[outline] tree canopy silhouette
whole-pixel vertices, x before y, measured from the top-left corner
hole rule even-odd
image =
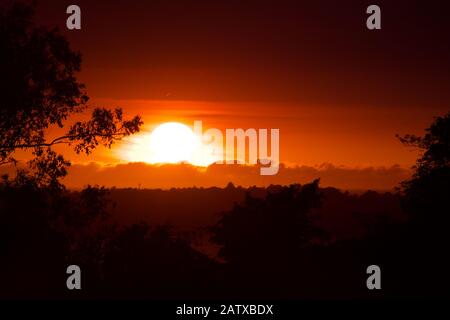
[[[399,138],[402,143],[408,146],[418,147],[422,152],[421,157],[417,160],[415,176],[422,176],[435,169],[450,167],[450,112],[448,114],[442,117],[437,117],[430,127],[425,129],[426,134],[422,137],[409,134]]]
[[[441,228],[448,228],[450,207],[450,203],[449,199],[450,193],[450,112],[446,115],[441,117],[437,117],[430,127],[427,128],[423,137],[412,135],[407,135],[399,138],[401,142],[408,146],[419,148],[421,154],[414,168],[414,173],[412,179],[402,182],[402,191],[404,195],[405,207],[406,212],[410,215],[411,221],[421,226],[422,232],[426,230],[425,226],[433,226],[429,236],[441,234],[437,230]]]
[[[0,101],[0,164],[15,162],[14,153],[18,150],[32,150],[34,158],[29,165],[37,173],[35,177],[44,183],[55,182],[67,173],[65,169],[70,163],[51,149],[53,145],[66,144],[72,145],[77,153],[83,152],[88,154],[99,145],[110,147],[113,142],[138,131],[142,122],[140,117],[136,116],[130,120],[124,120],[121,108],[110,110],[103,108],[95,108],[89,121],[73,123],[68,129],[67,133],[59,137],[49,140],[45,131],[52,126],[64,127],[67,119],[75,113],[86,111],[88,99],[84,85],[77,80],[76,73],[80,71],[81,61],[81,54],[71,49],[67,40],[55,29],[50,30],[46,28],[37,26],[33,23],[34,7],[14,1],[0,7],[0,84],[2,95]]]
[[[310,210],[321,205],[322,197],[319,187],[319,179],[313,182],[302,186],[297,184],[279,187],[275,190],[270,190],[265,198],[256,198],[248,194],[243,204],[236,204],[232,210],[223,214],[216,226],[212,228],[214,242],[221,246],[219,255],[230,263],[237,264],[255,265],[259,262],[266,265],[274,262],[285,261],[295,255],[301,247],[308,243],[313,237],[319,235],[311,222]]]

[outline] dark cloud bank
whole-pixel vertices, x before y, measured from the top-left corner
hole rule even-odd
[[[169,165],[151,165],[143,163],[131,163],[106,166],[96,163],[76,164],[72,165],[64,182],[69,188],[81,188],[87,184],[123,188],[127,187],[142,188],[160,188],[164,189],[190,187],[210,187],[214,186],[223,187],[230,182],[243,187],[254,186],[265,186],[273,184],[307,183],[320,177],[322,187],[332,186],[337,188],[349,190],[389,190],[395,188],[403,180],[409,178],[410,171],[397,165],[386,167],[373,167],[351,168],[325,164],[313,167],[309,166],[303,166],[289,167],[282,165],[277,175],[271,176],[260,176],[258,167],[254,166],[224,165],[212,165],[206,168],[198,168],[187,164]]]

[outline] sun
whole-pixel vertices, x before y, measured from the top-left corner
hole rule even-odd
[[[197,151],[200,146],[200,141],[190,128],[186,125],[176,122],[168,122],[160,125],[153,130],[150,136],[149,143],[149,151],[150,163],[169,163],[192,162]]]
[[[150,132],[145,132],[131,137],[123,147],[119,151],[119,157],[124,160],[131,162],[143,162],[152,164],[179,163],[183,162],[192,164],[198,166],[207,166],[215,161],[211,158],[202,143],[201,138],[196,135],[190,127],[182,123],[176,122],[166,122],[157,126]]]

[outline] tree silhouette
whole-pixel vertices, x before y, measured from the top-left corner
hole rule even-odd
[[[77,81],[76,73],[80,71],[81,55],[71,49],[67,40],[55,29],[49,30],[43,27],[35,26],[32,21],[34,14],[34,7],[14,1],[0,7],[0,86],[2,90],[2,96],[0,100],[0,164],[15,163],[14,151],[32,149],[33,159],[29,166],[35,172],[34,179],[43,185],[57,185],[58,179],[66,174],[66,168],[70,163],[53,151],[51,147],[58,144],[72,144],[77,153],[83,152],[88,154],[100,144],[109,147],[115,141],[138,131],[142,122],[139,115],[130,120],[124,120],[121,108],[110,110],[103,108],[94,109],[90,120],[83,122],[77,122],[70,126],[66,134],[51,140],[46,137],[46,130],[52,126],[64,127],[65,122],[72,114],[86,111],[88,98],[83,84]]]
[[[214,235],[213,240],[222,247],[218,254],[228,262],[234,264],[252,265],[257,264],[266,265],[283,261],[290,258],[316,234],[309,215],[310,209],[320,206],[322,197],[318,186],[320,180],[316,180],[312,183],[301,186],[296,184],[284,187],[280,187],[275,190],[269,191],[265,198],[255,198],[248,194],[243,204],[236,204],[232,210],[223,214],[216,226],[212,228]]]
[[[110,240],[114,231],[114,225],[107,221],[109,211],[111,203],[106,189],[90,186],[79,192],[66,191],[56,192],[52,189],[39,187],[25,174],[20,180],[6,181],[0,184],[0,253],[3,262],[0,266],[0,273],[5,274],[5,279],[0,290],[0,298],[63,298],[66,294],[65,282],[63,270],[70,264],[77,263],[89,269],[89,278],[99,276],[97,270],[105,251],[104,247]]]
[[[193,249],[187,241],[172,235],[168,226],[151,227],[143,223],[132,225],[121,230],[113,238],[104,258],[102,269],[103,278],[107,286],[107,294],[122,297],[172,298],[186,296],[194,297],[198,294],[208,292],[207,288],[211,286],[212,269],[216,264],[202,254]]]
[[[401,186],[401,190],[404,196],[405,208],[406,212],[410,215],[412,221],[422,226],[424,232],[426,226],[434,225],[430,234],[439,234],[436,230],[443,227],[447,229],[449,221],[450,203],[449,199],[450,193],[450,112],[442,117],[437,117],[430,127],[425,130],[426,132],[424,136],[420,137],[413,135],[407,135],[403,137],[399,137],[402,143],[408,146],[419,148],[421,155],[414,167],[414,173],[412,179],[402,182]]]
[[[415,177],[419,177],[425,175],[435,169],[450,167],[450,112],[448,114],[442,117],[437,117],[430,127],[425,129],[426,134],[422,137],[408,134],[403,137],[398,136],[401,142],[407,146],[410,146],[418,148],[422,151],[422,156],[417,160]]]
[[[403,200],[403,208],[409,219],[406,230],[401,236],[407,244],[400,250],[407,252],[405,261],[410,269],[409,278],[415,277],[415,284],[420,295],[435,295],[448,294],[450,279],[448,275],[449,262],[446,252],[448,252],[448,230],[450,222],[450,165],[449,161],[450,151],[450,113],[442,117],[437,117],[430,127],[426,128],[424,137],[408,135],[399,139],[406,145],[419,148],[421,154],[414,167],[414,172],[412,178],[401,183],[401,192]]]

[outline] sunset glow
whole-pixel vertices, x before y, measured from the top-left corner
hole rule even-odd
[[[133,162],[142,162],[152,164],[165,164],[188,163],[197,166],[207,166],[218,160],[213,156],[212,151],[207,144],[203,144],[200,137],[195,134],[189,126],[178,122],[167,122],[159,125],[150,132],[146,132],[132,137],[120,148],[118,157],[122,160]]]
[[[145,132],[138,136],[132,137],[120,152],[123,160],[134,162],[142,162],[154,164],[157,163],[172,163],[187,162],[193,164],[194,156],[199,147],[200,142],[189,127],[183,124],[176,122],[169,122],[158,125],[151,133]]]

